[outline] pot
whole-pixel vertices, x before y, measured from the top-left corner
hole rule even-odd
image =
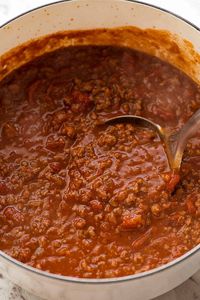
[[[109,28],[125,26],[136,26],[143,30],[143,40],[140,44],[137,39],[136,29],[123,38],[121,44],[136,48],[168,61],[185,72],[198,82],[200,82],[200,58],[198,51],[200,52],[200,30],[185,20],[171,13],[156,7],[139,2],[118,0],[76,0],[74,1],[63,1],[35,9],[11,21],[0,28],[0,40],[4,42],[0,44],[0,73],[6,74],[13,66],[10,59],[7,59],[7,66],[5,63],[8,51],[30,40],[60,31],[101,28]],[[0,271],[13,282],[32,293],[44,299],[53,300],[67,299],[72,300],[92,300],[123,299],[146,300],[160,295],[174,288],[186,280],[200,268],[200,245],[179,258],[165,265],[143,273],[119,278],[107,279],[84,279],[55,275],[28,266],[12,258],[0,251]],[[118,38],[113,39],[112,30],[106,43],[120,43]],[[99,37],[100,44],[105,43],[105,37],[101,31]],[[169,32],[163,31],[158,34],[153,29],[164,29]],[[18,59],[18,66],[23,62]],[[152,28],[145,32],[144,28]],[[26,53],[24,49],[24,58]]]

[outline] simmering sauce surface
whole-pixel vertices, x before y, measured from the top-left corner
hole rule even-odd
[[[111,126],[99,126],[100,120],[123,114],[134,114],[146,117],[167,128],[170,132],[178,130],[200,106],[200,89],[192,80],[172,66],[154,57],[130,49],[117,47],[86,46],[63,48],[38,58],[10,74],[0,84],[0,249],[14,258],[34,267],[58,274],[89,278],[104,278],[124,276],[148,270],[164,264],[182,255],[200,242],[200,135],[195,137],[189,141],[185,152],[180,175],[181,179],[174,190],[179,178],[170,171],[163,145],[154,132],[131,124],[119,124]]]

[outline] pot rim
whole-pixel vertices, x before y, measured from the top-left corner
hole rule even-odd
[[[64,282],[93,285],[96,284],[111,284],[120,283],[147,277],[152,275],[157,274],[173,267],[174,266],[179,264],[195,254],[200,251],[200,244],[195,247],[178,258],[168,263],[156,268],[152,269],[148,271],[135,274],[127,276],[111,278],[106,278],[94,279],[92,278],[88,279],[69,276],[60,275],[51,273],[34,268],[13,258],[0,250],[0,258],[2,258],[8,262],[13,264],[18,267],[24,270],[49,279],[55,279]],[[131,2],[140,4],[146,6],[151,7],[164,12],[175,17],[180,20],[181,20],[200,32],[200,28],[188,20],[181,16],[164,8],[138,0],[117,0],[124,2]],[[55,5],[59,3],[69,2],[73,2],[73,0],[60,0],[54,2],[36,7],[25,12],[20,14],[6,22],[0,26],[0,29],[9,24],[13,21],[30,13],[39,10],[39,9]]]

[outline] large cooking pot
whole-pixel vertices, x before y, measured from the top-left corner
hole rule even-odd
[[[138,31],[123,38],[121,44],[130,46],[148,52],[168,61],[184,71],[196,81],[200,83],[200,60],[198,54],[200,50],[200,33],[198,28],[179,17],[166,11],[153,6],[138,2],[117,0],[77,0],[75,1],[64,1],[48,5],[29,12],[17,18],[0,28],[0,71],[5,75],[4,69],[8,67],[3,62],[4,54],[11,49],[32,39],[60,31],[99,28],[109,28],[119,26],[136,26],[140,28],[164,29],[168,31],[158,35],[152,31],[148,34],[138,35]],[[198,246],[181,257],[165,265],[147,272],[125,277],[113,279],[81,279],[50,274],[30,267],[13,259],[4,253],[0,251],[0,268],[2,273],[12,281],[30,292],[48,300],[58,300],[62,299],[75,300],[129,299],[140,300],[150,299],[166,292],[180,284],[196,272],[200,267],[200,246]],[[112,33],[106,42],[104,35],[100,34],[101,43],[121,42],[116,37],[112,39]],[[21,64],[21,58],[15,61]],[[12,67],[10,58],[7,62]],[[142,44],[137,40],[143,38]],[[185,39],[190,41],[194,47],[189,43]]]

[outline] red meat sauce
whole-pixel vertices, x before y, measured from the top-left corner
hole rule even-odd
[[[174,174],[170,170],[163,145],[156,133],[146,128],[136,127],[132,124],[99,125],[104,119],[123,114],[132,114],[144,116],[165,127],[171,132],[179,129],[200,106],[200,88],[188,77],[172,66],[154,57],[126,48],[93,46],[77,47],[64,48],[44,55],[14,71],[0,83],[0,249],[14,258],[31,266],[53,273],[88,278],[106,278],[123,276],[146,271],[164,264],[182,255],[200,242],[200,152],[199,147],[200,139],[198,135],[189,141],[184,156],[180,174],[181,180]]]

